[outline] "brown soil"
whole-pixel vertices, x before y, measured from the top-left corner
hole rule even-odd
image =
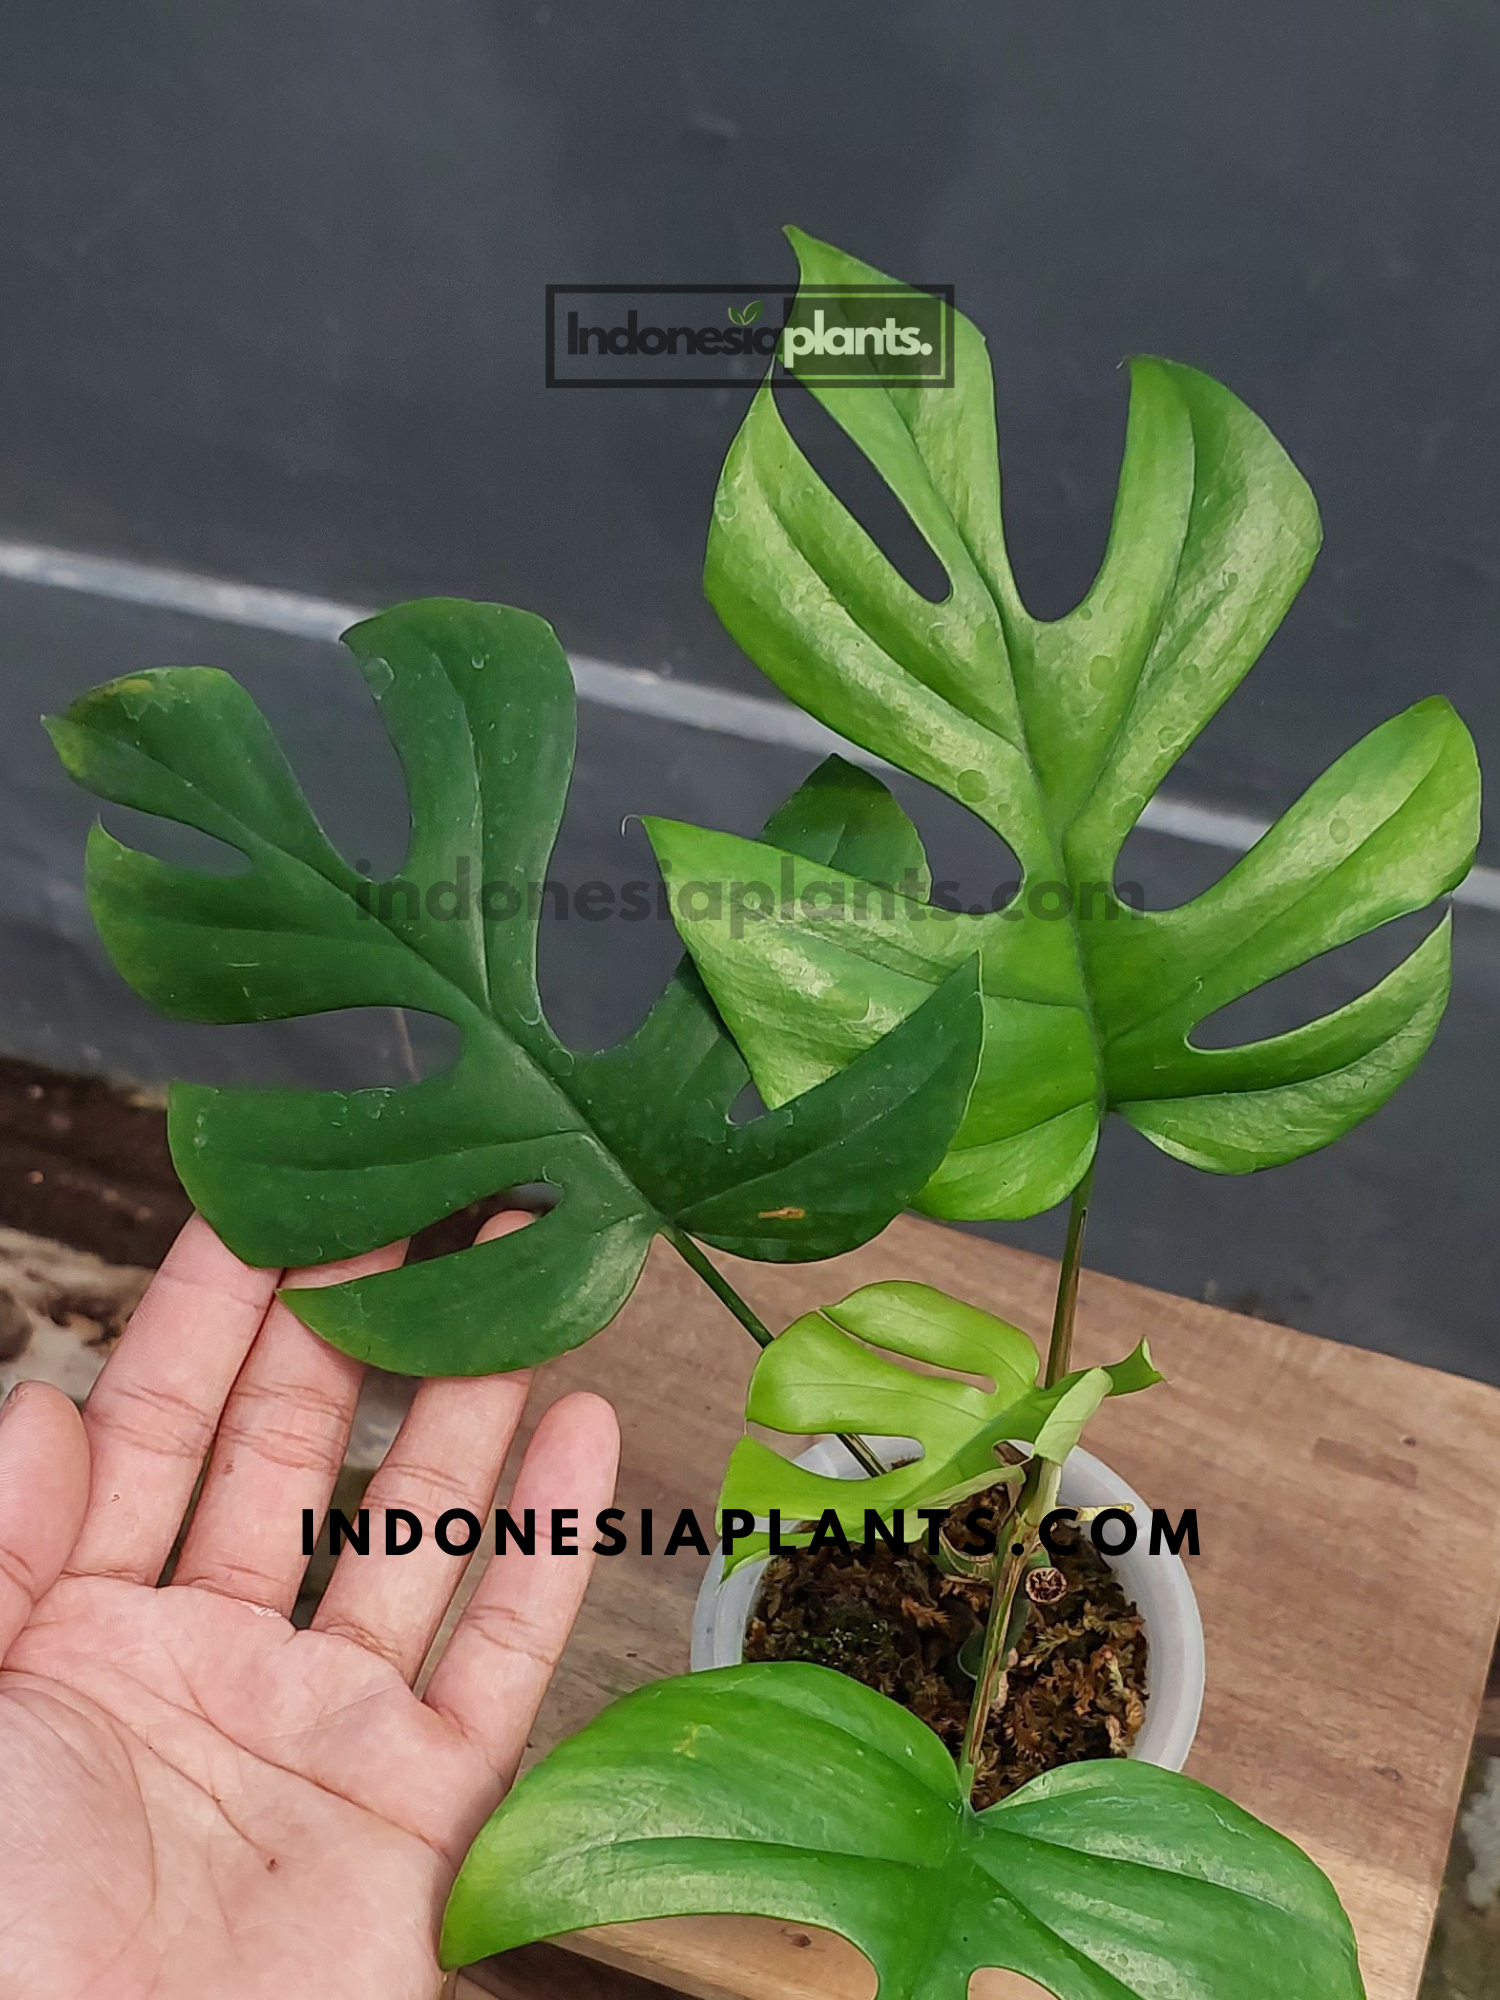
[[[772,1558],[745,1638],[747,1660],[806,1660],[834,1668],[899,1702],[937,1733],[958,1757],[972,1698],[974,1681],[958,1666],[957,1654],[986,1621],[989,1585],[947,1576],[919,1544],[899,1553],[878,1543],[870,1553],[826,1547]],[[1031,1604],[1002,1705],[989,1719],[975,1790],[975,1803],[987,1807],[1045,1771],[1077,1761],[1126,1755],[1144,1721],[1147,1644],[1143,1624],[1109,1567],[1086,1538],[1073,1538],[1057,1559],[1069,1588],[1053,1605]],[[965,1546],[967,1527],[994,1525],[993,1507],[982,1494],[950,1513],[946,1531],[957,1547]]]
[[[65,1074],[11,1058],[0,1057],[0,1219],[6,1226],[96,1253],[111,1263],[147,1267],[157,1265],[189,1210],[168,1154],[161,1102],[98,1077]]]

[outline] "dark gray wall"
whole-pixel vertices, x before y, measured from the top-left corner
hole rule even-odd
[[[1500,744],[1493,662],[1500,625],[1500,250],[1500,11],[1488,0],[1258,0],[762,0],[762,5],[360,0],[11,0],[0,9],[0,533],[370,602],[436,589],[497,597],[545,611],[574,649],[750,690],[759,684],[702,605],[697,576],[709,499],[742,393],[556,393],[543,388],[542,297],[546,282],[751,280],[793,272],[778,226],[794,219],[903,275],[951,280],[996,355],[1012,543],[1035,608],[1055,613],[1080,593],[1102,546],[1123,422],[1122,355],[1151,348],[1224,378],[1272,423],[1319,491],[1328,540],[1313,580],[1262,665],[1185,761],[1175,789],[1211,803],[1269,813],[1383,715],[1434,689],[1455,697],[1487,752]],[[1195,1178],[1119,1134],[1107,1159],[1094,1256],[1151,1282],[1248,1299],[1302,1324],[1500,1376],[1489,1302],[1495,1296],[1493,1039],[1500,1016],[1500,918],[1461,910],[1457,1001],[1432,1062],[1398,1101],[1342,1149],[1247,1186]],[[382,754],[328,650],[15,586],[0,591],[0,1040],[15,1048],[150,1073],[349,1075],[396,1059],[381,1021],[221,1038],[161,1026],[121,994],[91,948],[75,885],[84,805],[69,796],[29,718],[93,678],[165,657],[217,658],[261,687],[333,820],[400,816],[388,764],[370,787],[355,756]],[[583,867],[625,869],[617,828],[624,808],[674,810],[748,828],[802,767],[781,753],[595,714],[567,835]],[[621,1027],[671,945],[613,928],[549,943],[557,1008],[580,1039]],[[1171,843],[1146,844],[1162,895],[1217,861]],[[990,858],[939,814],[962,865],[983,878]]]
[[[1022,575],[1039,609],[1064,609],[1100,552],[1123,421],[1120,357],[1147,348],[1208,368],[1264,413],[1312,478],[1327,517],[1327,550],[1281,641],[1183,776],[1225,798],[1277,803],[1364,728],[1433,687],[1453,694],[1487,743],[1500,744],[1492,662],[1500,608],[1500,250],[1500,14],[1490,0],[1055,0],[763,0],[762,4],[348,0],[11,0],[0,19],[0,333],[9,395],[0,440],[0,521],[28,533],[366,601],[440,588],[542,608],[579,650],[749,685],[754,680],[699,599],[698,568],[709,497],[743,398],[737,393],[549,393],[542,385],[542,291],[547,282],[756,279],[793,269],[778,226],[794,219],[903,275],[945,277],[992,339],[1000,385],[1011,525]]]

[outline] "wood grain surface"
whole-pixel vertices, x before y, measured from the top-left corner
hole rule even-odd
[[[1190,1769],[1304,1845],[1333,1878],[1355,1922],[1370,2000],[1413,2000],[1500,1614],[1500,1391],[1086,1272],[1081,1288],[1078,1359],[1089,1364],[1118,1358],[1147,1336],[1168,1384],[1102,1409],[1087,1440],[1156,1506],[1198,1509],[1203,1553],[1190,1564],[1206,1627],[1209,1690]],[[617,1403],[626,1439],[618,1504],[670,1523],[683,1505],[710,1519],[719,1475],[735,1436],[754,1349],[728,1315],[661,1245],[629,1305],[606,1334],[546,1369],[536,1410],[571,1386],[595,1387]],[[764,1920],[696,1918],[611,1927],[569,1940],[569,1947],[707,2000],[869,2000],[875,1981],[866,1960],[830,1934]],[[631,1686],[687,1668],[689,1621],[702,1559],[640,1556],[632,1552],[600,1563],[586,1609],[536,1733],[533,1756]],[[772,1327],[863,1282],[896,1276],[925,1279],[1010,1318],[1037,1337],[1049,1320],[1055,1267],[1043,1259],[914,1219],[899,1220],[874,1244],[829,1264],[801,1268],[724,1263]],[[1015,2000],[1038,1989],[1005,1975],[979,1974],[972,2000]]]

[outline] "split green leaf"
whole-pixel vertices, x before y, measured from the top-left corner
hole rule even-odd
[[[1363,2000],[1353,1933],[1327,1878],[1291,1843],[1201,1783],[1134,1760],[1080,1763],[1052,1772],[978,1814],[963,1797],[953,1759],[938,1737],[897,1704],[826,1668],[763,1663],[662,1681],[621,1699],[524,1777],[479,1835],[460,1873],[446,1912],[441,1956],[449,1966],[590,1925],[691,1914],[753,1914],[829,1928],[853,1942],[876,1967],[881,2000],[964,2000],[973,1971],[992,1966],[1022,1973],[1062,2000]]]
[[[914,1018],[836,1078],[742,1125],[729,1117],[747,1071],[690,966],[683,967],[636,1033],[603,1054],[578,1054],[561,1044],[544,1017],[535,970],[540,889],[566,797],[574,743],[574,694],[567,662],[549,626],[518,609],[431,599],[395,608],[345,635],[403,763],[413,824],[410,851],[395,881],[416,884],[417,895],[380,894],[327,841],[260,711],[233,678],[205,667],[134,674],[88,693],[48,726],[69,773],[106,799],[195,827],[243,855],[243,872],[217,875],[169,865],[94,828],[88,851],[89,906],[113,961],[136,990],[178,1019],[246,1023],[368,1005],[422,1010],[455,1023],[464,1042],[453,1068],[406,1087],[347,1090],[174,1088],[169,1121],[174,1161],[191,1198],[234,1250],[254,1265],[312,1265],[391,1242],[509,1184],[550,1182],[559,1204],[525,1230],[448,1257],[324,1289],[295,1288],[285,1296],[313,1330],[357,1357],[405,1372],[469,1375],[536,1362],[587,1339],[618,1311],[657,1232],[682,1232],[745,1257],[791,1261],[839,1254],[879,1232],[937,1166],[967,1101],[981,1036],[976,967],[961,963]],[[485,891],[457,914],[420,892],[452,875],[461,856]],[[786,822],[818,812],[816,791]]]
[[[1240,1173],[1292,1160],[1332,1141],[1378,1108],[1412,1070],[1434,1035],[1450,985],[1447,918],[1386,978],[1347,1005],[1292,1031],[1237,1047],[1205,1048],[1192,1037],[1208,1018],[1265,983],[1450,891],[1469,869],[1478,835],[1479,777],[1470,735],[1445,700],[1425,700],[1379,727],[1336,762],[1213,888],[1180,908],[1136,912],[1115,888],[1120,849],[1165,776],[1249,670],[1296,595],[1319,546],[1316,506],[1300,474],[1259,418],[1211,378],[1167,360],[1134,360],[1124,460],[1107,552],[1088,595],[1063,619],[1040,621],[1021,602],[1004,545],[990,363],[979,331],[957,315],[953,388],[879,379],[851,387],[805,384],[885,481],[947,573],[947,594],[933,603],[907,582],[824,483],[785,428],[769,380],[757,395],[723,471],[707,553],[706,589],[729,632],[791,698],[854,743],[953,796],[1009,844],[1021,867],[1021,886],[1006,908],[975,915],[931,907],[915,831],[906,840],[917,869],[906,881],[671,822],[649,823],[658,854],[676,875],[726,884],[721,909],[679,912],[679,929],[770,1104],[838,1072],[976,950],[982,960],[986,1031],[980,1077],[953,1148],[922,1199],[930,1212],[951,1217],[1022,1217],[1062,1199],[1088,1168],[1103,1117],[1114,1109],[1164,1151],[1209,1171]],[[829,246],[792,231],[805,283],[858,288],[889,279]],[[869,810],[871,780],[842,766],[823,776]]]
[[[923,1283],[896,1281],[873,1284],[792,1323],[759,1358],[748,1389],[746,1418],[786,1436],[840,1432],[912,1439],[919,1455],[876,1478],[843,1479],[802,1468],[750,1435],[736,1442],[718,1503],[765,1520],[776,1509],[786,1523],[834,1514],[852,1540],[863,1535],[867,1509],[888,1521],[895,1511],[951,1506],[969,1494],[1001,1483],[1006,1470],[995,1449],[1008,1440],[1030,1445],[1032,1455],[1060,1465],[1078,1442],[1083,1427],[1105,1397],[1136,1392],[1162,1380],[1144,1343],[1121,1364],[1067,1374],[1050,1388],[1040,1388],[1038,1351],[1024,1331]],[[726,1568],[765,1552],[765,1537],[756,1535],[736,1544]],[[807,1537],[783,1527],[780,1540],[786,1545]],[[961,1377],[987,1379],[987,1389]],[[920,1372],[892,1356],[922,1364]]]

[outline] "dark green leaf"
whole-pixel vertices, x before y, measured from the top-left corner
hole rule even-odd
[[[1293,1844],[1196,1781],[1132,1760],[1075,1764],[1047,1775],[978,1815],[961,1796],[953,1760],[939,1739],[902,1708],[845,1677],[813,1665],[739,1666],[657,1683],[619,1701],[525,1777],[479,1835],[453,1889],[443,1931],[443,1961],[450,1966],[588,1925],[689,1914],[753,1914],[829,1928],[852,1941],[876,1966],[881,2000],[963,2000],[979,1967],[1012,1969],[1067,2000],[1362,2000],[1353,1933],[1328,1880]]]
[[[862,865],[788,864],[777,846],[653,822],[658,854],[685,875],[778,886],[764,913],[685,919],[679,927],[770,1103],[829,1075],[912,1008],[962,958],[981,953],[987,1027],[981,1071],[964,1124],[923,1205],[951,1217],[1022,1216],[1062,1198],[1088,1166],[1103,1115],[1113,1108],[1164,1150],[1208,1170],[1238,1173],[1291,1160],[1333,1140],[1380,1106],[1420,1060],[1443,1012],[1450,978],[1448,921],[1363,997],[1297,1030],[1234,1049],[1197,1046],[1193,1031],[1246,992],[1451,890],[1470,867],[1477,835],[1479,783],[1472,741],[1447,703],[1429,699],[1382,725],[1339,760],[1215,887],[1182,908],[1135,914],[1114,889],[1120,847],[1165,776],[1249,670],[1295,596],[1319,545],[1317,513],[1304,480],[1262,423],[1217,382],[1173,362],[1137,359],[1115,517],[1102,567],[1083,602],[1059,621],[1036,620],[1019,597],[1003,541],[990,367],[981,335],[957,315],[953,388],[880,380],[852,387],[806,384],[884,479],[946,570],[949,593],[935,605],[907,583],[819,478],[783,425],[769,382],[757,396],[721,478],[707,560],[706,589],[729,630],[776,683],[831,728],[953,796],[1007,841],[1023,868],[1021,891],[1006,909],[984,917],[933,910],[924,887],[871,897]],[[887,280],[855,259],[793,231],[806,282],[860,286]]]
[[[787,1261],[850,1250],[886,1224],[941,1158],[971,1084],[980,1031],[975,967],[961,967],[900,1034],[883,1040],[840,1077],[742,1126],[728,1116],[747,1074],[693,971],[685,966],[633,1037],[603,1054],[575,1055],[546,1024],[536,982],[537,906],[572,767],[575,698],[566,661],[549,627],[532,615],[501,607],[434,599],[397,608],[346,635],[402,761],[413,820],[410,851],[388,894],[365,882],[325,838],[260,712],[230,676],[197,667],[137,674],[93,691],[48,725],[69,772],[105,798],[196,827],[240,851],[249,867],[218,876],[166,865],[95,828],[89,847],[89,902],[110,955],[136,990],[179,1017],[231,1023],[374,1005],[427,1010],[461,1029],[463,1052],[452,1070],[404,1088],[345,1091],[175,1089],[169,1118],[174,1157],[189,1194],[237,1253],[259,1265],[314,1264],[391,1241],[508,1184],[545,1180],[561,1193],[557,1208],[525,1231],[440,1260],[290,1298],[308,1324],[350,1353],[405,1372],[469,1374],[539,1360],[597,1332],[630,1292],[654,1233],[670,1225],[742,1255]],[[466,858],[471,875],[468,911],[423,894]],[[784,810],[818,821],[818,796]]]
[[[770,817],[761,835],[762,842],[828,869],[925,899],[931,890],[931,877],[920,836],[886,786],[876,777],[836,755],[824,760],[791,798]]]

